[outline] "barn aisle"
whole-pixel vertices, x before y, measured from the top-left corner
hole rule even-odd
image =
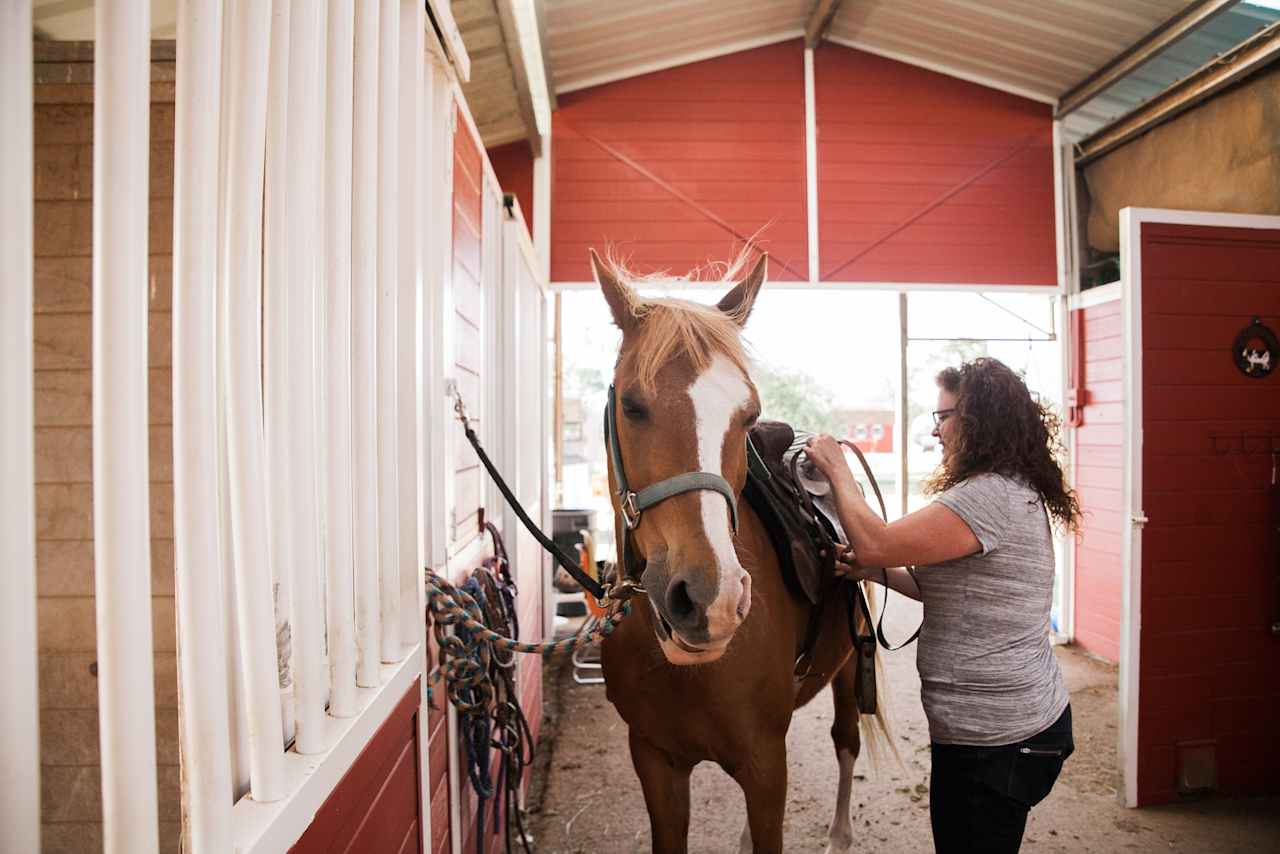
[[[1134,810],[1125,809],[1116,801],[1116,669],[1069,648],[1057,648],[1072,696],[1077,748],[1053,794],[1032,813],[1022,850],[1033,852],[1113,851],[1232,852],[1276,850],[1280,843],[1280,799],[1218,801]],[[641,792],[627,753],[625,725],[605,698],[604,687],[575,684],[566,665],[551,670],[548,697],[555,737],[543,743],[551,755],[542,758],[530,803],[530,826],[538,854],[584,854],[649,851],[648,822]],[[888,756],[874,769],[864,753],[858,764],[852,811],[855,823],[855,851],[912,854],[931,850],[928,810],[928,742],[912,648],[885,656],[893,739],[902,762]],[[832,811],[837,770],[829,736],[832,715],[828,691],[796,715],[788,739],[790,777],[786,837],[788,852],[823,852]],[[693,772],[690,854],[736,852],[745,817],[744,801],[735,784],[717,767],[705,763]],[[914,628],[920,606],[895,596],[885,626],[890,637],[902,637]]]

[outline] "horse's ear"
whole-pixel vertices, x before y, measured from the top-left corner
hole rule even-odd
[[[767,277],[767,254],[762,254],[748,275],[723,297],[717,306],[720,311],[730,316],[741,326],[745,326],[757,296]]]
[[[593,273],[610,308],[615,323],[624,333],[632,329],[639,323],[635,308],[636,297],[631,287],[619,279],[612,267],[604,262],[592,248],[590,254]]]

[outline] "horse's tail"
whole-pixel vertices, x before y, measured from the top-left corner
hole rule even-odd
[[[874,714],[858,716],[862,744],[865,749],[871,765],[875,769],[879,769],[887,756],[892,756],[899,766],[903,765],[902,757],[892,736],[891,716],[887,706],[888,695],[887,680],[878,643],[875,648],[874,659],[876,700]],[[875,608],[877,596],[875,584],[867,584],[864,594],[871,609]],[[872,627],[868,625],[868,631],[873,631]]]

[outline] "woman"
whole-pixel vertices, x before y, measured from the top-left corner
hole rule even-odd
[[[1056,460],[1058,419],[1033,399],[1023,381],[1001,361],[983,357],[938,374],[939,393],[934,432],[943,447],[942,465],[925,487],[937,497],[929,506],[886,525],[866,503],[837,442],[827,435],[811,440],[807,451],[832,484],[840,519],[852,545],[840,569],[850,577],[877,582],[925,603],[917,655],[922,701],[929,725],[932,755],[930,813],[937,852],[1017,852],[1029,809],[1048,794],[1073,747],[1069,698],[1048,635],[1054,575],[1052,522],[1071,530],[1080,510]]]

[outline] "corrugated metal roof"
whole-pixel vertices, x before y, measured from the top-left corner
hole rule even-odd
[[[1188,5],[1186,0],[843,0],[826,36],[832,41],[1047,102],[1052,101]],[[565,92],[801,35],[812,4],[811,0],[669,0],[644,4],[621,0],[544,0],[553,90]],[[1236,42],[1250,25],[1271,19],[1268,10],[1243,5],[1217,17],[1103,94],[1079,113],[1078,123],[1097,125],[1124,112]]]
[[[547,37],[553,90],[565,92],[695,60],[703,54],[717,55],[801,35],[811,0],[672,0],[638,3],[628,0],[545,0]]]

